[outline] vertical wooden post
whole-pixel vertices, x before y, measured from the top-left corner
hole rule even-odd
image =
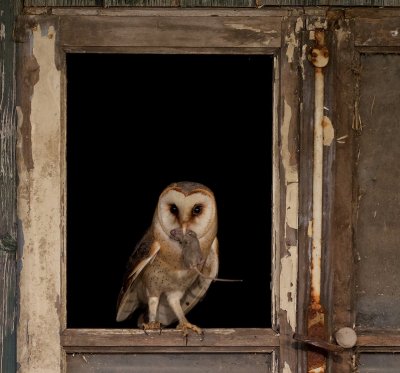
[[[16,127],[15,94],[16,90],[15,79],[15,44],[13,40],[13,30],[15,17],[19,8],[19,2],[12,0],[0,0],[0,135],[0,269],[1,273],[0,278],[0,373],[11,373],[16,371],[16,330],[15,326],[16,318],[16,251],[17,245],[16,240],[17,236],[16,219],[16,165],[15,161]]]
[[[323,132],[324,84],[324,73],[323,69],[329,63],[328,51],[325,45],[325,34],[323,29],[316,29],[315,34],[316,45],[312,50],[310,56],[310,60],[315,69],[314,132],[313,184],[313,223],[311,269],[311,301],[308,313],[308,335],[312,337],[318,337],[324,339],[325,327],[325,317],[323,308],[321,304],[321,279],[322,269],[321,265],[322,249],[322,232],[323,216],[322,212],[323,192]],[[308,373],[321,373],[325,372],[326,366],[326,360],[324,354],[312,351],[308,351]]]

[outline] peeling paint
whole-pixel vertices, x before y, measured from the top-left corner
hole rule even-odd
[[[308,47],[305,43],[302,47],[302,53],[300,61],[299,60],[301,71],[303,81],[304,79],[305,81],[305,68],[304,63],[307,59],[307,49]]]
[[[330,146],[334,138],[334,128],[330,119],[326,116],[324,116],[323,119],[322,123],[323,129],[323,145],[326,146]]]
[[[399,30],[397,29],[395,30],[391,30],[390,33],[392,37],[397,37],[399,34]]]
[[[289,227],[298,230],[298,183],[294,182],[288,184],[286,188],[286,222]]]
[[[281,132],[281,142],[282,140],[281,155],[282,161],[285,171],[285,179],[287,184],[294,182],[298,182],[298,178],[297,165],[291,165],[290,158],[291,160],[291,155],[289,149],[289,135],[290,125],[292,117],[292,110],[289,104],[284,99],[284,109],[282,125]]]
[[[292,246],[288,248],[288,255],[281,258],[280,286],[280,308],[285,311],[286,311],[288,324],[291,326],[292,330],[295,330],[296,326],[296,310],[297,288],[298,257],[298,250],[296,246]],[[290,293],[290,297],[286,296]]]
[[[246,24],[234,23],[225,23],[225,25],[226,25],[233,28],[237,30],[245,30],[252,31],[257,33],[270,34],[276,35],[277,33],[277,31],[273,30],[265,30],[258,28],[252,27]]]
[[[290,34],[285,36],[285,42],[287,47],[286,54],[289,63],[292,63],[294,59],[294,54],[296,49],[299,45],[299,40],[297,36],[304,26],[303,19],[299,16],[296,21],[296,23],[294,31],[291,31]]]
[[[304,25],[303,19],[300,17],[298,17],[296,22],[295,31],[297,33],[298,33],[303,29]]]
[[[4,40],[6,35],[5,29],[5,25],[4,23],[0,23],[0,40]]]
[[[25,108],[18,108],[19,130],[17,162],[19,171],[18,202],[18,215],[21,222],[24,238],[23,247],[20,248],[22,269],[20,275],[20,315],[18,333],[18,353],[19,373],[51,373],[58,372],[62,364],[62,354],[60,336],[59,302],[61,291],[60,272],[62,224],[61,219],[61,177],[60,124],[61,118],[60,105],[61,75],[55,63],[55,31],[52,25],[43,36],[40,24],[32,31],[32,55],[26,57],[37,61],[37,79],[34,79],[30,105],[30,118],[24,117],[23,113],[29,113]],[[21,127],[25,119],[29,121],[31,128],[30,136],[31,144],[27,144],[21,133]],[[31,168],[24,160],[24,151],[26,146],[31,147],[33,163]]]
[[[285,362],[283,369],[283,371],[281,372],[286,373],[292,373],[291,369],[287,362]]]
[[[272,39],[279,33],[275,30],[269,30],[256,27],[253,27],[247,24],[237,23],[225,23],[225,25],[234,29],[237,30],[249,31],[254,32],[259,34],[263,34],[269,37],[261,41],[264,46],[268,46],[271,43]]]
[[[307,230],[307,234],[309,238],[312,238],[313,234],[313,221],[311,220],[310,219]]]
[[[315,19],[313,19],[313,21],[308,23],[307,26],[307,30],[312,31],[319,29],[327,29],[328,25],[328,21],[327,18],[323,17],[319,17]]]
[[[295,49],[299,46],[299,42],[296,37],[294,30],[293,32],[291,32],[289,36],[285,36],[285,42],[287,46],[287,48],[286,55],[289,63],[293,63]]]

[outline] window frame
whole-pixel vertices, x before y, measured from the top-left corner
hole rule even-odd
[[[290,367],[294,370],[297,366],[297,353],[291,340],[299,318],[297,314],[298,238],[298,140],[300,104],[299,97],[300,41],[304,18],[291,10],[220,10],[126,9],[122,12],[117,9],[83,9],[55,8],[49,14],[33,8],[18,20],[17,37],[20,42],[18,50],[18,111],[19,116],[18,167],[20,181],[18,189],[18,212],[23,240],[20,244],[20,316],[18,326],[18,361],[22,371],[40,367],[41,372],[66,372],[66,353],[104,353],[183,352],[210,353],[271,353],[274,369]],[[183,341],[180,332],[173,330],[164,330],[161,336],[148,336],[138,329],[66,329],[66,320],[66,70],[65,53],[86,53],[185,53],[268,54],[274,56],[273,150],[272,303],[272,329],[205,329],[207,337],[204,342],[193,338]]]

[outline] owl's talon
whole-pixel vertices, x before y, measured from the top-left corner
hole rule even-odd
[[[184,323],[179,323],[176,329],[181,330],[183,333],[184,337],[187,337],[189,333],[188,331],[191,330],[195,332],[201,336],[203,339],[204,334],[202,330],[202,329],[195,325],[188,322],[182,322]]]
[[[158,330],[160,335],[162,330],[161,323],[157,321],[153,321],[148,323],[143,323],[143,331],[144,331],[146,335],[148,335],[147,331],[152,330]]]

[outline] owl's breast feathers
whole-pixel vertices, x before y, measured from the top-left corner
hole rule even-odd
[[[179,290],[186,294],[182,299],[185,305],[186,312],[194,306],[202,297],[210,285],[210,280],[200,279],[195,270],[185,267],[181,248],[178,242],[173,240],[162,231],[157,230],[157,226],[153,226],[136,246],[128,261],[127,267],[122,287],[117,301],[117,321],[123,321],[142,304],[146,304],[149,296],[160,296],[164,293]],[[201,271],[206,275],[216,276],[218,265],[217,242],[215,237],[211,243],[208,239],[200,240],[201,251],[205,260]],[[164,316],[162,322],[166,325],[174,321],[174,315],[169,313],[160,302],[160,310]]]

